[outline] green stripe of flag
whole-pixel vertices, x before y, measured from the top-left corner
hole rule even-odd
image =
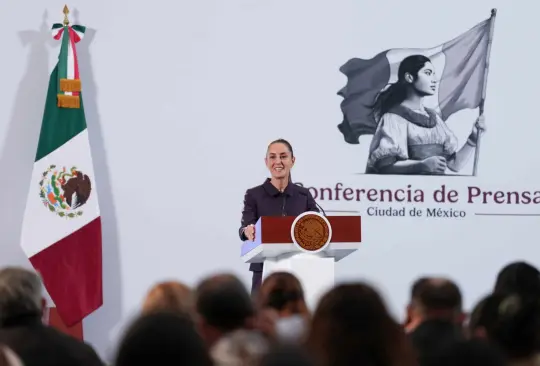
[[[82,93],[79,95],[80,99],[80,108],[61,108],[57,107],[57,91],[59,87],[59,66],[58,63],[51,74],[47,95],[41,129],[35,161],[37,161],[51,153],[87,128],[84,111]]]

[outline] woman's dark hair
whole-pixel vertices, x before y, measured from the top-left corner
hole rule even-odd
[[[407,73],[411,75],[416,79],[419,71],[425,66],[425,64],[432,61],[428,57],[421,55],[414,55],[404,58],[400,64],[398,71],[398,81],[387,88],[378,95],[372,107],[372,113],[376,121],[378,122],[382,116],[386,113],[393,107],[400,104],[405,100],[409,86],[404,77]]]
[[[115,362],[115,366],[172,365],[179,364],[209,366],[213,363],[203,340],[197,331],[195,325],[189,317],[169,312],[157,312],[138,317],[130,326],[124,335],[118,348]]]
[[[271,148],[269,147],[277,143],[280,143],[285,145],[289,151],[291,155],[291,158],[294,157],[294,154],[292,146],[287,140],[281,138],[273,141],[269,144],[267,149]],[[289,176],[288,181],[292,183],[292,180],[290,172],[289,171]]]
[[[197,287],[195,296],[196,300],[195,308],[198,314],[207,324],[224,332],[229,332],[243,328],[255,314],[255,308],[251,297],[242,282],[234,275],[225,274],[205,278]]]
[[[488,296],[478,303],[471,318],[470,326],[470,331],[473,332],[477,329],[484,329],[488,339],[505,353],[510,359],[517,359],[529,357],[540,351],[540,302],[536,299],[526,296],[524,297],[517,294],[510,295],[498,294],[495,293]]]
[[[336,286],[322,297],[314,313],[306,345],[309,351],[321,366],[369,365],[400,366],[407,366],[416,365],[417,361],[413,348],[403,329],[390,315],[383,300],[375,289],[366,284],[355,283]]]
[[[301,284],[297,277],[290,273],[286,272],[275,272],[267,277],[262,284],[259,293],[260,308],[269,307],[279,311],[287,309],[294,314],[307,314],[308,312],[304,297],[304,292]]]
[[[515,293],[524,296],[540,299],[540,272],[537,268],[526,262],[520,261],[516,262],[513,262],[502,268],[497,277],[493,292],[500,294],[511,294]]]

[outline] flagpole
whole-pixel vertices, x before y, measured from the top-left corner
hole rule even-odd
[[[479,106],[479,116],[482,116],[484,112],[484,107],[486,95],[488,75],[489,71],[490,57],[491,49],[493,38],[495,21],[497,10],[495,8],[491,10],[489,37],[488,40],[486,60],[484,72],[484,76],[482,92],[482,97]],[[480,148],[480,142],[481,132],[479,129],[476,144],[474,161],[473,170],[473,176],[477,176],[478,165]]]
[[[63,24],[64,26],[68,26],[69,24],[68,13],[69,15],[69,10],[66,4],[63,9],[64,17]]]

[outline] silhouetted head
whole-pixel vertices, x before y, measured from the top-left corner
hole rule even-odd
[[[307,315],[308,312],[304,297],[304,292],[301,284],[297,277],[290,273],[286,272],[274,272],[265,279],[260,288],[258,295],[259,308],[271,308],[275,310],[281,315],[285,316],[295,314]]]
[[[151,288],[148,292],[142,306],[143,313],[164,312],[165,311],[193,316],[194,312],[194,296],[191,289],[185,284],[175,281],[167,281],[158,283]]]
[[[307,343],[310,354],[324,366],[345,365],[371,365],[408,366],[416,363],[412,348],[402,328],[390,315],[380,295],[370,286],[360,283],[338,285],[322,297],[314,313]]]
[[[434,319],[447,321],[455,324],[461,326],[465,319],[465,315],[462,310],[462,295],[460,289],[454,282],[446,278],[424,277],[419,279],[413,284],[411,294],[411,299],[407,309],[408,320],[407,331],[411,331],[421,323],[426,320]]]
[[[486,297],[479,302],[473,311],[469,325],[470,333],[473,337],[486,339],[503,351],[510,360],[519,360],[535,356],[540,350],[540,300],[526,296],[514,295],[507,295],[499,293],[495,293]]]
[[[532,265],[523,261],[517,261],[509,264],[502,268],[497,277],[494,289],[494,293],[507,294],[518,294],[522,296],[532,297],[540,299],[540,271]]]
[[[239,279],[233,275],[227,274],[222,274],[209,277],[205,279],[197,286],[196,293],[196,309],[197,313],[199,330],[210,346],[225,334],[235,330],[247,327],[255,315],[255,311],[251,297],[245,287]]]
[[[189,317],[169,312],[157,312],[141,316],[132,323],[124,335],[118,348],[115,365],[119,366],[176,365],[180,364],[208,366],[212,365],[211,359],[206,346],[197,331],[194,324]]]
[[[22,318],[41,318],[45,305],[45,301],[42,296],[42,290],[43,288],[40,276],[36,272],[17,267],[7,267],[0,270],[0,324],[5,324],[8,322],[16,322]]]

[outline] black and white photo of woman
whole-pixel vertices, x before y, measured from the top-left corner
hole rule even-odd
[[[479,134],[485,130],[485,116],[479,115],[465,143],[459,146],[458,139],[434,109],[428,108],[423,105],[424,98],[436,94],[438,81],[434,65],[428,57],[421,55],[413,55],[405,58],[399,65],[397,82],[390,85],[377,96],[372,111],[375,119],[378,123],[376,131],[371,142],[366,170],[367,174],[378,174],[445,175],[448,169],[453,172],[459,172],[474,154]]]

